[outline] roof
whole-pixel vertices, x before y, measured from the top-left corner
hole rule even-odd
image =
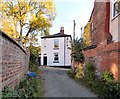
[[[71,35],[61,33],[57,33],[52,35],[41,37],[41,39],[46,38],[51,38],[64,37],[71,37]]]

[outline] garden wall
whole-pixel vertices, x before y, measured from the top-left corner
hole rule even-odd
[[[6,86],[8,86],[12,88],[13,90],[14,88],[17,84],[19,84],[20,79],[25,77],[25,73],[26,75],[28,71],[29,59],[30,54],[28,50],[25,51],[22,47],[11,38],[1,31],[0,32],[0,84],[2,89]]]
[[[85,61],[87,61],[91,59],[93,60],[96,67],[98,71],[99,74],[99,71],[109,71],[113,73],[114,74],[114,78],[117,80],[118,79],[120,79],[120,42],[115,42],[117,43],[113,43],[105,45],[101,46],[103,45],[97,47],[97,48],[89,50],[83,51],[85,57]]]

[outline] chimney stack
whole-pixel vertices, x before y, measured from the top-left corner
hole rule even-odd
[[[60,33],[64,34],[64,27],[61,27],[60,29]]]

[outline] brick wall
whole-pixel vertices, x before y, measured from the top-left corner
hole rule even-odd
[[[28,71],[29,57],[30,54],[28,50],[26,51],[12,39],[4,33],[0,31],[0,53],[1,51],[0,56],[0,61],[1,59],[0,64],[1,64],[0,67],[0,74],[2,89],[6,86],[8,86],[12,88],[13,90],[14,88],[17,84],[19,84],[20,79],[25,77],[25,75]]]
[[[109,27],[110,13],[110,2],[96,2],[95,1],[94,6],[91,16],[90,21],[89,19],[91,28],[90,31],[91,29],[91,45],[97,44],[95,45],[107,44],[107,42],[112,40],[111,35],[109,32]]]
[[[113,73],[114,75],[114,77],[117,81],[118,77],[120,80],[120,60],[119,62],[120,58],[120,42],[115,42],[117,43],[113,43],[97,47],[97,48],[85,51],[83,51],[85,58],[85,62],[87,62],[87,61],[92,59],[93,60],[97,70],[101,72],[102,71],[109,71]]]

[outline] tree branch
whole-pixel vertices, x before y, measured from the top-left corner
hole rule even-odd
[[[30,27],[26,35],[26,37],[28,37],[30,32],[32,31],[32,28]]]

